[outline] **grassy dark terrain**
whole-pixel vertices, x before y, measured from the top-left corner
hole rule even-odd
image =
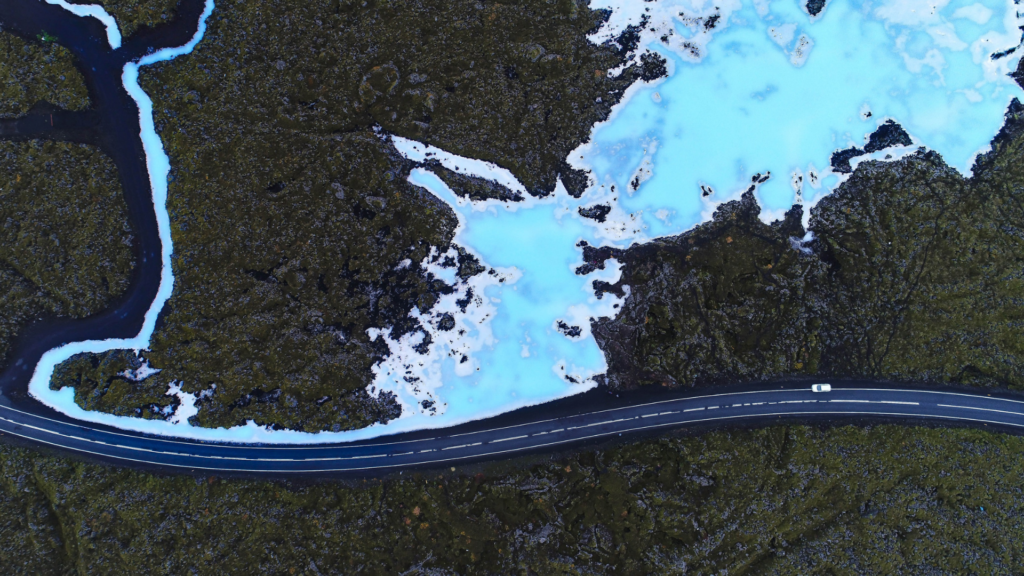
[[[227,0],[218,4],[204,39],[191,55],[143,69],[141,84],[154,100],[157,126],[173,165],[169,196],[174,242],[175,287],[147,357],[163,372],[139,384],[114,380],[128,358],[97,358],[62,369],[58,384],[87,382],[100,409],[154,416],[170,381],[181,380],[189,393],[216,388],[193,421],[200,426],[228,426],[248,421],[307,430],[356,428],[396,416],[398,407],[388,396],[369,397],[370,367],[388,351],[382,340],[370,341],[367,328],[394,326],[394,336],[419,328],[407,315],[414,305],[426,310],[447,286],[426,276],[419,265],[433,246],[446,250],[457,221],[446,205],[405,181],[412,166],[374,132],[374,127],[434,144],[456,153],[491,160],[512,170],[534,195],[551,192],[559,176],[578,193],[583,176],[568,169],[563,160],[641,72],[631,69],[615,80],[603,74],[622,60],[620,45],[595,46],[584,37],[603,17],[573,0],[523,2],[511,5],[471,1],[363,2],[342,1],[258,2]],[[473,181],[447,176],[463,194],[503,194]],[[396,269],[407,258],[413,265]]]
[[[69,110],[84,110],[90,103],[87,90],[80,72],[74,67],[74,58],[66,48],[45,40],[27,41],[13,34],[0,30],[0,119],[16,117],[24,114],[41,101]]]
[[[42,316],[84,317],[99,312],[126,289],[134,262],[131,231],[115,167],[109,159],[95,148],[86,145],[40,141],[0,142],[0,366],[4,365],[11,340],[25,325]]]
[[[638,442],[575,454],[412,473],[380,480],[299,484],[161,476],[49,457],[22,449],[0,446],[0,563],[10,573],[59,574],[669,574],[1010,574],[1024,563],[1024,508],[1020,480],[1024,470],[1024,438],[974,431],[884,426],[872,428],[777,427]]]
[[[221,2],[196,53],[142,72],[174,170],[170,191],[177,284],[148,358],[165,371],[138,384],[116,375],[139,360],[125,352],[75,358],[61,366],[56,385],[75,383],[78,403],[92,409],[157,418],[169,380],[182,379],[191,392],[219,385],[198,416],[198,425],[227,425],[246,419],[304,429],[341,429],[395,416],[393,407],[365,395],[368,370],[382,350],[365,336],[366,327],[402,324],[411,305],[428,306],[439,290],[417,267],[429,249],[449,243],[455,218],[443,206],[404,181],[411,166],[373,132],[374,126],[507,166],[537,195],[549,191],[557,176],[578,183],[559,160],[582,140],[636,73],[612,81],[599,72],[619,61],[617,46],[593,47],[583,37],[600,18],[578,3],[370,2]],[[381,480],[292,483],[161,476],[0,445],[0,567],[13,574],[770,574],[1006,574],[1024,566],[1023,438],[985,432],[891,426],[826,428],[780,427],[638,441],[603,449],[403,474]],[[811,214],[815,241],[801,246],[799,213],[771,226],[761,223],[751,198],[723,205],[713,221],[686,234],[619,253],[632,294],[621,315],[594,330],[611,361],[611,384],[699,385],[793,374],[860,375],[1020,388],[1022,187],[1020,110],[1012,107],[1006,128],[967,180],[926,152],[892,163],[867,163]],[[0,354],[16,329],[41,314],[85,315],[100,309],[123,289],[132,265],[130,236],[113,166],[94,149],[77,144],[0,142]],[[74,71],[65,52],[35,43],[0,60],[17,80],[19,115],[40,99],[73,109],[80,80],[35,82],[18,53]],[[173,3],[141,5],[104,1],[127,30],[164,19]],[[472,197],[500,197],[508,191],[446,173],[454,189]],[[405,257],[417,265],[396,272]]]
[[[73,384],[88,390],[78,400],[96,409],[161,418],[168,383],[181,379],[187,392],[213,390],[193,422],[203,426],[229,426],[251,420],[306,431],[353,429],[397,416],[392,398],[367,395],[371,366],[388,351],[365,330],[393,325],[395,336],[419,329],[407,314],[414,305],[425,311],[447,286],[426,276],[418,265],[432,247],[446,248],[456,221],[445,205],[405,181],[411,166],[373,131],[380,128],[509,167],[534,194],[548,194],[559,174],[568,183],[580,181],[561,161],[641,71],[631,70],[615,81],[597,72],[618,63],[623,49],[617,43],[596,48],[584,37],[602,18],[576,2],[509,5],[467,3],[243,3],[219,5],[203,43],[187,57],[146,69],[142,84],[154,98],[157,122],[174,167],[170,193],[177,285],[147,357],[163,372],[139,384],[116,377],[135,357],[119,352],[63,365],[55,385]],[[598,320],[594,333],[610,358],[609,383],[617,387],[651,384],[693,386],[796,375],[847,376],[1011,387],[1024,386],[1019,327],[1024,318],[1022,294],[1021,109],[1015,104],[992,152],[979,160],[973,176],[966,180],[934,154],[923,152],[893,163],[864,162],[838,190],[815,206],[809,223],[816,240],[803,245],[799,208],[781,223],[763,224],[752,196],[721,206],[715,220],[677,237],[612,252],[626,266],[613,292],[628,284],[633,293],[617,318]],[[477,198],[514,196],[507,190],[442,170],[442,177],[460,193]],[[407,258],[413,266],[395,270]]]
[[[73,4],[97,4],[102,6],[117,22],[123,36],[128,37],[135,33],[142,26],[153,27],[171,21],[174,17],[178,0],[68,0]]]

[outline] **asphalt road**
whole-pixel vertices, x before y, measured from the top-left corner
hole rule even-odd
[[[1024,401],[975,393],[835,385],[828,393],[813,393],[809,384],[781,388],[767,384],[758,389],[648,401],[550,418],[511,423],[507,417],[481,421],[467,426],[428,433],[413,433],[354,443],[307,446],[283,446],[203,443],[148,436],[48,418],[0,404],[0,434],[10,435],[77,454],[130,466],[186,472],[272,476],[319,475],[361,475],[415,467],[448,466],[463,461],[507,458],[528,451],[553,450],[589,441],[685,427],[769,422],[774,419],[829,420],[857,417],[904,422],[918,420],[1007,428],[1024,429]],[[520,413],[529,417],[531,408]]]
[[[1024,430],[1024,401],[978,393],[917,390],[858,384],[835,385],[831,393],[811,393],[810,384],[790,385],[767,384],[712,395],[625,395],[620,399],[606,394],[597,402],[578,397],[441,431],[412,433],[363,442],[313,446],[272,446],[213,444],[153,437],[73,421],[27,397],[26,383],[42,352],[68,341],[132,336],[137,332],[159,282],[159,242],[146,169],[139,138],[138,109],[119,84],[123,64],[159,46],[178,46],[192,36],[202,0],[181,0],[175,23],[138,33],[120,49],[112,52],[105,43],[105,32],[95,19],[76,17],[58,7],[35,1],[0,2],[0,25],[27,38],[45,31],[75,53],[95,107],[84,113],[55,113],[40,109],[24,118],[0,123],[0,139],[48,138],[97,144],[109,154],[117,166],[136,239],[137,266],[129,290],[105,312],[83,320],[46,319],[25,328],[12,347],[7,368],[0,375],[0,435],[96,459],[132,466],[182,472],[277,476],[348,474],[369,474],[420,466],[442,466],[470,460],[498,459],[529,451],[555,450],[572,444],[674,428],[760,424],[784,418],[804,421],[864,418],[911,422],[923,420]]]

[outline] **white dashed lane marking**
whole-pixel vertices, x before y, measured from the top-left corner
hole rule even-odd
[[[529,446],[511,447],[501,450],[470,450],[447,457],[435,456],[417,456],[403,463],[392,458],[450,450],[469,449],[481,446],[482,442],[396,453],[381,452],[356,456],[339,456],[349,449],[359,450],[374,446],[389,446],[393,448],[419,442],[444,442],[439,438],[395,441],[369,445],[279,446],[214,445],[196,444],[103,431],[56,421],[3,407],[39,421],[37,426],[0,417],[0,421],[11,426],[8,433],[46,444],[82,453],[108,457],[124,461],[194,469],[278,473],[325,472],[356,471],[460,460],[469,457],[493,456],[616,434],[707,421],[724,421],[741,419],[747,415],[742,413],[714,418],[692,419],[677,419],[640,426],[624,423],[638,421],[644,418],[715,409],[784,404],[843,403],[860,405],[828,411],[779,407],[779,412],[768,414],[752,412],[749,416],[816,414],[870,414],[893,417],[908,417],[929,416],[941,419],[992,423],[1024,427],[1024,412],[982,407],[925,403],[924,413],[911,414],[877,408],[859,407],[866,404],[881,405],[921,406],[920,402],[831,398],[824,396],[813,399],[729,404],[639,415],[503,438],[487,442],[489,444],[599,426],[611,428],[591,433],[575,433],[566,438],[546,442],[529,442]],[[966,394],[902,390],[845,389],[862,393],[869,392],[882,397],[898,392],[910,397],[931,398],[973,398],[972,402],[1002,407],[1016,407],[1022,405],[1020,401]],[[982,412],[1009,416],[996,421],[959,415],[944,414],[926,407]],[[594,417],[618,415],[629,409],[635,414],[645,407],[664,406],[669,400],[595,412],[583,416]],[[257,455],[268,449],[291,456],[307,450],[321,451],[327,456],[320,458],[263,458]],[[116,440],[127,437],[137,442],[148,441],[177,445],[181,451],[165,451],[139,446],[120,444]],[[450,437],[492,435],[499,430],[523,429],[524,425],[536,427],[553,419],[454,435]],[[231,449],[246,456],[222,456],[189,452],[187,446],[196,449]],[[215,461],[245,462],[244,468],[216,467]],[[362,467],[347,465],[343,461],[372,460]],[[82,438],[80,429],[99,436],[106,440]],[[728,398],[737,394],[715,394],[700,398]],[[683,405],[697,403],[699,398],[677,401]],[[62,428],[74,428],[78,434],[63,434]],[[141,460],[124,455],[124,451],[140,454]],[[95,446],[100,452],[91,451],[82,444]],[[48,441],[43,438],[59,437],[62,441]],[[46,422],[54,422],[57,426],[47,427]],[[293,462],[307,462],[295,466]]]
[[[491,443],[496,443],[520,439],[529,437],[527,436],[529,435],[523,435],[519,436],[504,438],[491,441]]]

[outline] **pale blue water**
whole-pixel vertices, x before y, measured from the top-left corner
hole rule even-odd
[[[1012,3],[954,3],[907,1],[892,3],[834,0],[813,20],[795,1],[717,5],[688,2],[608,2],[616,12],[596,41],[612,36],[647,13],[649,20],[642,44],[670,59],[671,78],[649,85],[634,86],[610,120],[594,128],[591,142],[570,154],[570,163],[591,170],[595,183],[579,202],[560,190],[554,198],[507,207],[498,202],[472,203],[456,198],[438,178],[420,170],[409,179],[435,194],[459,212],[462,227],[456,239],[489,265],[517,271],[515,283],[486,289],[496,313],[485,321],[487,345],[477,347],[471,356],[479,370],[462,375],[451,373],[446,344],[437,339],[429,359],[410,349],[418,340],[393,344],[389,370],[378,372],[377,386],[397,392],[413,415],[402,425],[454,423],[576,393],[593,386],[590,377],[605,370],[606,362],[589,331],[589,318],[614,314],[619,301],[608,294],[600,301],[593,297],[592,280],[617,278],[617,267],[580,278],[572,271],[582,262],[579,241],[620,246],[686,231],[711,216],[716,205],[746,191],[756,174],[772,174],[755,192],[767,219],[781,214],[799,200],[810,205],[836,187],[842,178],[830,170],[830,155],[838,149],[865,145],[867,136],[888,118],[897,121],[910,133],[915,145],[864,157],[900,156],[923,146],[939,151],[950,164],[964,172],[997,132],[1010,99],[1021,91],[1006,74],[1016,66],[1017,55],[994,61],[988,55],[1017,45],[1021,37]],[[430,416],[415,406],[425,381],[430,381],[431,398],[447,403],[445,413]],[[579,217],[578,207],[607,202],[614,209],[604,225]],[[404,382],[402,368],[426,362],[442,366],[432,379],[419,369],[415,386]],[[451,167],[496,180],[495,173],[450,156]],[[555,328],[558,320],[581,327],[581,337],[571,339]],[[422,159],[409,142],[395,138],[400,150],[414,159]],[[701,17],[719,14],[719,25],[708,32]],[[715,192],[704,198],[702,186]]]
[[[170,240],[165,207],[167,162],[153,129],[149,101],[135,81],[136,68],[125,67],[125,85],[143,109],[143,134],[164,246],[165,280],[142,334],[131,340],[71,344],[45,355],[30,389],[37,398],[75,417],[153,433],[219,440],[301,443],[351,440],[418,428],[446,426],[578,393],[594,386],[591,377],[606,370],[605,358],[589,332],[589,318],[613,315],[621,302],[610,295],[594,298],[592,280],[616,281],[618,264],[581,278],[573,270],[582,263],[579,241],[623,247],[659,236],[678,234],[708,219],[718,203],[737,197],[758,173],[772,176],[756,190],[766,218],[781,214],[799,199],[810,206],[842,181],[828,166],[834,150],[865,145],[867,136],[889,117],[901,124],[915,141],[911,148],[878,152],[870,157],[898,156],[923,146],[940,152],[949,164],[966,173],[1000,127],[1008,102],[1021,91],[1005,74],[1016,67],[1019,54],[992,61],[990,54],[1016,46],[1020,40],[1019,22],[1012,2],[983,2],[830,0],[823,13],[812,19],[795,0],[737,2],[593,0],[592,6],[614,9],[609,23],[592,38],[600,43],[647,14],[640,52],[649,47],[669,58],[670,78],[630,89],[609,120],[593,128],[591,141],[568,156],[571,164],[591,170],[595,182],[580,201],[569,197],[560,186],[553,197],[511,205],[460,200],[430,171],[414,170],[409,181],[430,191],[453,207],[461,222],[455,241],[496,271],[462,283],[430,261],[422,265],[455,284],[458,292],[429,311],[414,311],[435,341],[426,355],[413,350],[421,334],[390,341],[388,326],[371,332],[388,340],[393,356],[376,368],[373,392],[394,391],[405,407],[402,419],[353,432],[312,434],[264,430],[252,424],[223,431],[84,412],[75,405],[70,390],[48,391],[53,366],[76,352],[148,347],[152,322],[170,291]],[[395,137],[400,152],[418,161],[430,154],[450,167],[522,189],[507,171]],[[577,208],[606,202],[613,209],[604,225],[579,217]],[[453,313],[458,323],[454,331],[439,331],[436,325],[441,312]],[[464,312],[453,302],[471,289],[476,296]],[[558,321],[580,328],[580,335],[569,337],[557,328]],[[714,13],[721,19],[714,29],[703,24]],[[431,410],[421,406],[422,399],[436,402]],[[703,198],[701,186],[715,192]]]
[[[673,61],[675,73],[660,85],[640,88],[614,119],[594,131],[593,143],[571,156],[572,163],[592,168],[599,183],[619,190],[618,203],[626,213],[641,214],[644,227],[637,239],[676,234],[703,220],[711,207],[699,194],[702,183],[716,190],[709,200],[720,201],[747,189],[754,174],[770,171],[773,177],[757,190],[762,207],[775,214],[790,207],[798,194],[791,183],[791,174],[817,172],[825,185],[816,189],[804,184],[802,194],[808,202],[829,191],[838,181],[824,173],[834,149],[865,145],[865,138],[887,117],[900,122],[917,144],[939,151],[949,164],[966,173],[974,155],[986,146],[997,131],[1010,98],[1021,92],[1006,74],[1016,66],[1017,54],[994,62],[987,58],[990,53],[1017,45],[1021,37],[1012,4],[1004,2],[950,3],[931,17],[919,16],[936,3],[910,1],[883,3],[854,0],[832,0],[814,23],[795,1],[771,1],[761,15],[753,4],[744,3],[707,45],[701,62],[684,59],[655,39],[649,45]],[[624,193],[642,155],[640,142],[657,142],[653,175],[636,193]],[[803,33],[814,43],[803,66],[792,65],[788,54]],[[792,41],[782,47],[770,39],[769,28],[795,24]],[[992,14],[983,26],[965,16],[984,16],[987,8]],[[865,119],[860,112],[869,108],[872,117]]]

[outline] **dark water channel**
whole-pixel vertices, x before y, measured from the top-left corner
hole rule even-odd
[[[141,328],[145,314],[156,296],[161,276],[161,246],[145,157],[141,140],[138,107],[123,87],[121,78],[124,65],[158,49],[183,45],[194,35],[204,2],[195,0],[180,0],[174,21],[153,29],[143,28],[116,50],[111,50],[102,24],[95,18],[78,16],[41,0],[14,0],[0,3],[0,25],[4,30],[29,39],[45,32],[74,54],[91,98],[92,108],[81,112],[56,111],[38,105],[25,117],[0,121],[0,139],[13,140],[46,139],[88,143],[99,147],[115,162],[135,239],[134,251],[136,262],[128,289],[107,310],[84,319],[45,318],[25,327],[13,343],[5,369],[0,374],[0,402],[42,415],[65,420],[69,419],[29,397],[26,387],[43,352],[69,342],[133,337]]]

